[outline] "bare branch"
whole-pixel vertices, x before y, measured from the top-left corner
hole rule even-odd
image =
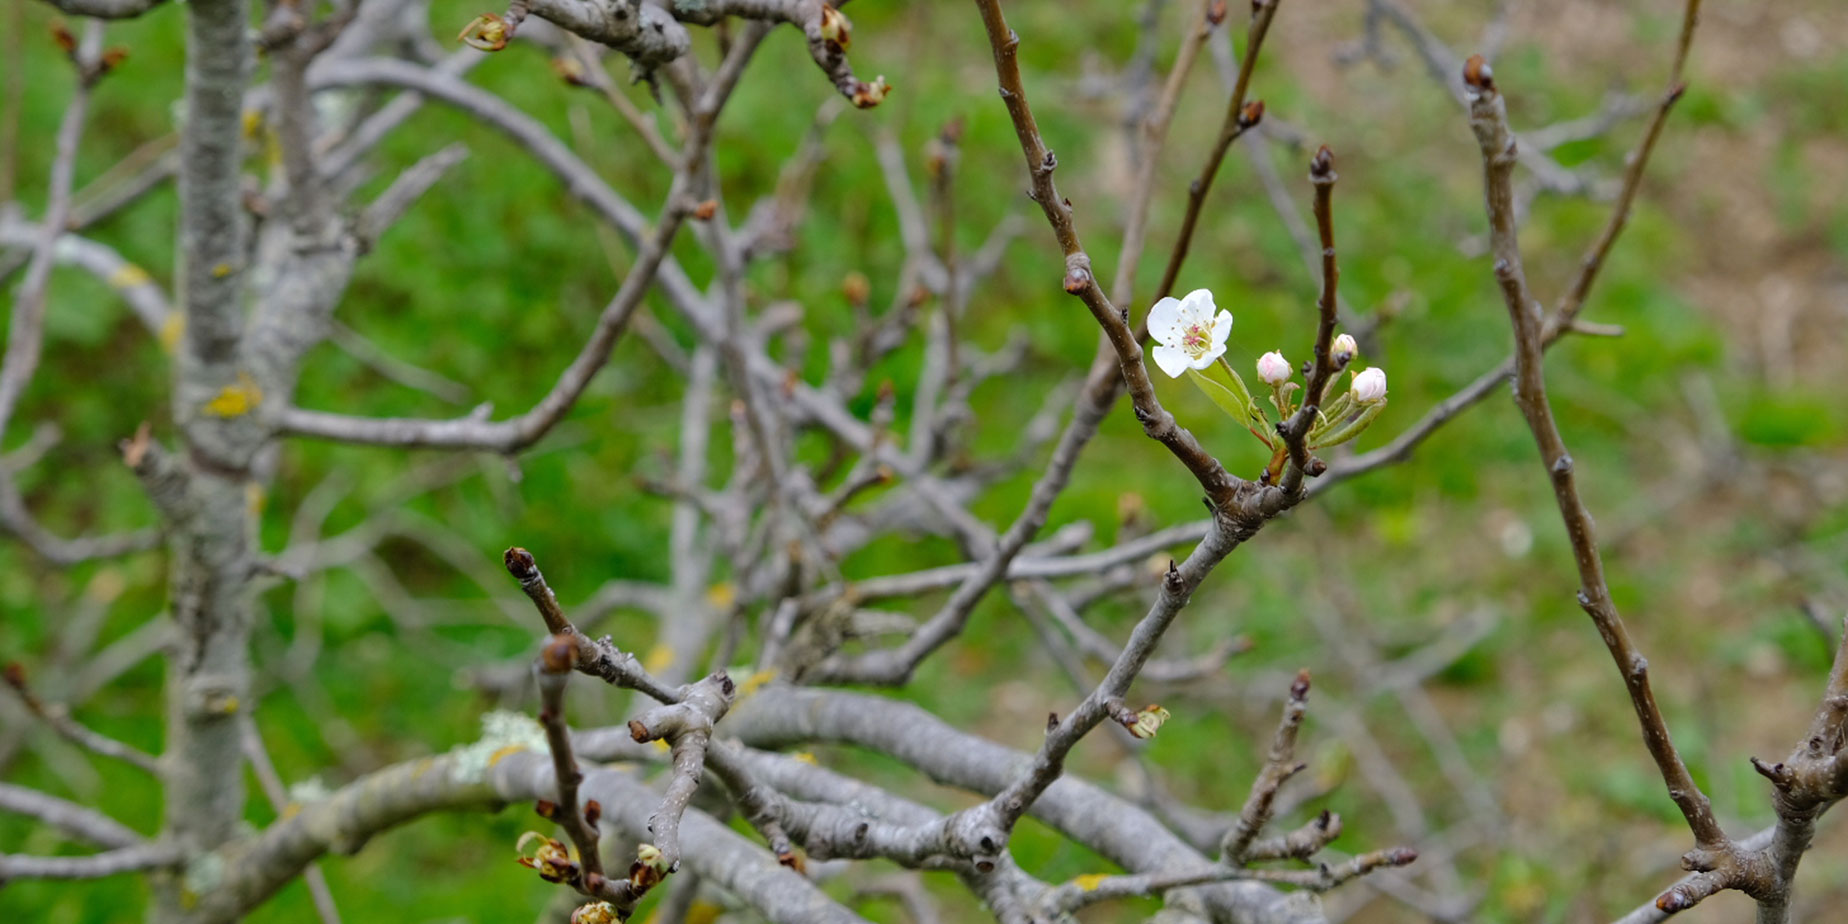
[[[1299,671],[1289,690],[1289,696],[1264,765],[1239,816],[1236,824],[1226,835],[1221,845],[1222,860],[1235,865],[1244,865],[1250,858],[1250,849],[1259,834],[1269,823],[1275,798],[1282,785],[1306,766],[1296,762],[1294,754],[1296,738],[1305,714],[1310,682],[1308,670]]]
[[[1559,510],[1573,548],[1581,583],[1578,600],[1595,624],[1623,678],[1649,750],[1669,792],[1695,836],[1698,849],[1716,853],[1730,852],[1731,845],[1714,817],[1710,805],[1675,748],[1650,687],[1646,661],[1632,643],[1609,594],[1590,516],[1579,497],[1573,462],[1560,435],[1546,392],[1542,358],[1544,347],[1540,307],[1527,288],[1516,230],[1511,178],[1517,151],[1501,94],[1485,62],[1478,55],[1464,67],[1464,80],[1469,89],[1470,123],[1482,151],[1491,245],[1497,279],[1507,304],[1516,342],[1516,401],[1531,430],[1552,483]]]
[[[117,821],[91,809],[26,787],[0,783],[0,811],[11,812],[35,818],[67,834],[104,848],[123,848],[142,844],[146,841],[143,836]]]
[[[129,873],[136,873],[173,866],[178,862],[179,854],[171,845],[157,843],[145,843],[115,849],[99,854],[85,856],[57,857],[0,854],[0,883],[26,879],[93,879]]]
[[[44,0],[50,5],[67,14],[105,20],[111,20],[135,18],[162,4],[165,0]]]
[[[1203,206],[1226,154],[1232,145],[1246,130],[1259,123],[1265,110],[1262,101],[1246,102],[1251,79],[1263,42],[1282,0],[1253,0],[1245,50],[1221,127],[1206,161],[1195,180],[1190,184],[1187,209],[1161,281],[1155,292],[1155,299],[1171,296],[1188,252]]]
[[[143,751],[94,731],[72,717],[63,706],[43,703],[27,685],[24,667],[16,663],[8,663],[3,670],[5,682],[33,714],[43,721],[61,736],[82,748],[96,754],[128,763],[150,774],[159,775],[159,766],[155,757]]]
[[[508,572],[518,581],[539,612],[549,634],[569,636],[578,648],[571,662],[574,669],[600,678],[619,687],[635,689],[663,703],[678,703],[679,694],[654,680],[631,655],[623,652],[606,638],[594,641],[583,635],[568,620],[530,552],[522,548],[514,547],[507,550],[504,557]]]

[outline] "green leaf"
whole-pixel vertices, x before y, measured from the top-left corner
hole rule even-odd
[[[1195,369],[1190,368],[1186,371],[1190,378],[1211,400],[1236,421],[1245,425],[1256,412],[1248,393],[1241,394]]]
[[[1387,403],[1384,398],[1375,403],[1367,405],[1353,419],[1339,425],[1327,428],[1328,432],[1318,439],[1313,430],[1310,438],[1310,448],[1319,449],[1344,443],[1360,435],[1383,410]]]
[[[1311,446],[1321,445],[1320,439],[1329,432],[1342,424],[1344,418],[1352,412],[1354,404],[1352,392],[1348,390],[1325,407],[1318,409],[1318,420],[1312,428],[1308,439]]]
[[[1269,446],[1277,445],[1278,436],[1271,422],[1258,408],[1241,378],[1222,361],[1205,373],[1189,368],[1188,373],[1195,383],[1223,410]]]

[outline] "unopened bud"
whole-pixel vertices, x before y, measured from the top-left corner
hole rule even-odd
[[[604,901],[599,901],[580,906],[574,910],[570,917],[570,924],[615,924],[622,920],[615,908],[611,903]]]
[[[573,56],[559,56],[551,59],[550,66],[555,75],[571,86],[580,87],[589,86],[584,67],[581,61]]]
[[[484,51],[497,51],[506,47],[510,36],[506,23],[499,15],[492,13],[484,13],[468,23],[458,35],[458,39],[471,47]]]
[[[1291,378],[1294,370],[1288,360],[1278,350],[1264,353],[1257,361],[1256,368],[1260,380],[1273,387],[1281,386]]]
[[[516,843],[517,860],[520,864],[536,870],[543,879],[552,882],[572,881],[577,878],[579,869],[570,852],[563,842],[534,831],[526,831]],[[528,845],[536,842],[538,846],[532,855],[526,853]]]
[[[691,213],[696,220],[705,221],[714,217],[718,207],[717,199],[706,199],[696,204]]]
[[[871,83],[863,82],[859,83],[850,100],[856,107],[864,109],[875,107],[883,101],[891,90],[891,86],[887,82],[884,75],[879,75]]]
[[[1244,105],[1240,112],[1238,119],[1239,125],[1244,128],[1250,128],[1260,123],[1265,111],[1263,100],[1252,100]]]
[[[824,3],[821,8],[820,31],[822,38],[837,45],[844,51],[851,45],[851,24],[847,17],[830,5]]]
[[[661,850],[655,845],[644,843],[637,846],[637,859],[632,864],[629,871],[629,880],[631,888],[639,892],[647,890],[659,882],[670,870],[670,866]]]
[[[76,52],[78,45],[76,37],[62,20],[54,20],[50,27],[50,31],[55,44],[67,55],[71,55]]]
[[[1383,400],[1387,393],[1387,380],[1384,371],[1376,366],[1354,373],[1351,387],[1355,400],[1363,404],[1371,404]]]
[[[1136,714],[1133,721],[1124,723],[1126,727],[1133,736],[1139,739],[1148,739],[1154,737],[1162,726],[1170,717],[1170,712],[1158,705],[1151,704]]]
[[[1322,144],[1312,159],[1310,170],[1312,179],[1320,181],[1326,180],[1330,181],[1334,178],[1333,169],[1333,155],[1331,149],[1327,146]]]
[[[1492,70],[1484,57],[1479,54],[1474,54],[1466,61],[1463,72],[1463,78],[1466,85],[1478,91],[1489,91],[1495,88],[1493,80]]]
[[[568,672],[574,667],[577,651],[576,640],[569,634],[559,634],[551,637],[543,648],[541,654],[541,663],[546,672],[552,674],[563,674]]]
[[[1343,333],[1335,338],[1332,345],[1332,359],[1339,365],[1345,365],[1358,355],[1358,345],[1354,337],[1349,334]]]
[[[841,286],[842,293],[849,303],[856,305],[864,305],[870,296],[870,283],[867,277],[862,273],[855,271],[847,274],[842,281]]]

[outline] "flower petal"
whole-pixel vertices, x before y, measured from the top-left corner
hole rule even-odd
[[[1190,363],[1187,354],[1178,347],[1163,343],[1153,348],[1152,354],[1158,367],[1172,378],[1180,376]],[[1194,368],[1205,368],[1201,365]]]
[[[1181,313],[1181,302],[1171,297],[1164,297],[1152,306],[1148,318],[1148,325],[1151,335],[1160,343],[1173,346],[1179,344],[1182,332]]]
[[[1215,319],[1212,334],[1213,342],[1222,349],[1228,338],[1233,324],[1233,318],[1230,312],[1221,310]]]
[[[1216,309],[1212,293],[1207,289],[1202,288],[1191,291],[1182,299],[1182,304],[1185,311],[1193,316],[1194,322],[1203,326],[1214,318]]]
[[[1222,340],[1212,345],[1211,348],[1197,358],[1192,358],[1190,364],[1195,369],[1206,369],[1215,361],[1226,352],[1226,345]]]

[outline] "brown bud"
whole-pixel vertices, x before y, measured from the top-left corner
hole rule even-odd
[[[851,305],[864,305],[870,297],[870,283],[867,277],[862,273],[855,271],[847,274],[842,280],[841,289],[843,295]]]
[[[804,855],[793,849],[777,856],[779,864],[791,869],[800,874],[806,875],[806,861]]]
[[[702,221],[710,220],[716,213],[718,205],[716,199],[708,199],[698,203],[694,208],[691,215],[696,219]]]
[[[824,3],[821,8],[819,28],[823,40],[836,44],[843,51],[851,46],[851,24],[847,17],[832,6]]]
[[[599,801],[592,799],[586,801],[583,812],[583,816],[586,823],[590,827],[595,828],[601,816],[601,806]]]
[[[891,91],[892,87],[883,75],[879,75],[871,82],[859,82],[851,96],[850,100],[856,107],[864,109],[872,108],[880,104]]]
[[[77,39],[61,19],[52,21],[50,28],[50,32],[55,44],[67,55],[74,55],[77,49]]]
[[[26,674],[23,665],[17,662],[8,662],[3,669],[5,682],[17,690],[24,690],[26,686]]]
[[[134,436],[118,443],[125,464],[132,469],[139,469],[151,444],[151,429],[148,421],[142,421],[138,426]]]
[[[1262,100],[1253,100],[1246,103],[1239,113],[1238,124],[1243,128],[1253,127],[1260,123],[1265,111],[1265,106]]]
[[[504,564],[509,573],[517,579],[525,582],[536,576],[538,572],[535,559],[529,551],[520,547],[510,547],[504,554]]]
[[[105,50],[100,57],[99,64],[100,73],[108,73],[122,64],[129,55],[129,49],[123,46],[114,46]]]
[[[1290,690],[1291,699],[1300,701],[1306,698],[1311,686],[1311,676],[1307,668],[1302,668],[1292,683]]]
[[[549,674],[563,674],[571,670],[575,665],[577,650],[576,640],[570,635],[561,633],[550,638],[542,649],[541,660],[543,669]]]
[[[1075,268],[1068,271],[1064,279],[1063,286],[1065,292],[1072,295],[1079,295],[1087,289],[1091,280],[1090,273]]]
[[[1474,54],[1466,61],[1463,72],[1463,79],[1467,86],[1482,91],[1487,91],[1495,89],[1492,74],[1492,70],[1484,57],[1479,54]]]
[[[540,816],[549,820],[556,818],[558,807],[554,802],[542,799],[535,802],[535,812]]]
[[[1318,179],[1330,177],[1333,172],[1333,155],[1331,149],[1325,145],[1321,145],[1312,160],[1310,170],[1311,176]]]
[[[568,84],[575,87],[586,87],[590,85],[582,62],[577,57],[560,55],[551,59],[550,66],[555,75]]]
[[[647,741],[651,738],[646,726],[638,720],[630,720],[627,724],[633,740],[638,743]]]
[[[1228,13],[1228,3],[1224,0],[1217,0],[1209,7],[1206,16],[1207,22],[1214,26],[1222,24]]]

